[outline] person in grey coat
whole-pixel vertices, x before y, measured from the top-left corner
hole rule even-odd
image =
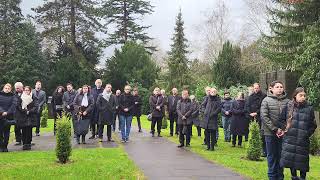
[[[191,95],[190,98],[192,106],[192,113],[191,115],[192,123],[195,127],[196,125],[197,131],[197,133],[200,138],[201,136],[201,129],[200,122],[199,118],[200,106],[196,99],[194,95]]]
[[[75,125],[77,138],[76,136],[76,139],[78,144],[80,144],[80,135],[82,139],[82,143],[85,144],[85,139],[86,135],[88,132],[90,121],[91,115],[94,105],[94,100],[92,95],[90,94],[88,85],[84,85],[81,90],[79,94],[76,95],[72,104],[74,108],[74,113],[72,114],[76,117],[73,118],[76,119]]]
[[[230,98],[230,93],[226,91],[225,93],[224,91],[224,99],[223,99],[221,104],[222,118],[223,129],[224,129],[225,142],[230,142],[231,140],[230,125],[231,127],[231,118],[232,114],[231,113],[231,109],[233,101],[231,97]]]
[[[76,138],[76,134],[75,129],[76,131],[75,125],[76,119],[74,119],[73,113],[74,109],[72,104],[75,97],[77,93],[77,91],[73,89],[73,85],[70,83],[68,83],[66,87],[67,87],[67,91],[65,92],[64,92],[62,100],[63,102],[63,106],[64,110],[66,113],[66,115],[72,118],[74,135],[74,138]]]
[[[202,121],[201,124],[202,128],[206,129],[205,130],[205,137],[207,146],[207,150],[211,150],[212,151],[214,150],[214,146],[216,143],[216,132],[218,129],[218,116],[221,111],[221,102],[220,98],[217,94],[217,90],[215,88],[211,88],[210,93],[210,94],[207,99],[207,103],[206,103],[203,116],[204,116]]]
[[[190,140],[192,128],[192,120],[191,116],[193,111],[193,107],[190,99],[189,98],[189,94],[188,90],[183,90],[182,93],[182,97],[178,102],[177,107],[178,121],[177,121],[179,132],[179,137],[180,145],[178,146],[179,148],[184,147],[185,144],[187,147],[190,146]],[[186,143],[185,141],[186,138]]]
[[[283,168],[280,167],[280,160],[282,145],[282,137],[284,132],[281,128],[281,124],[280,117],[281,113],[286,106],[289,101],[286,96],[283,83],[280,81],[275,81],[270,84],[270,91],[267,96],[267,97],[263,99],[260,110],[262,123],[262,128],[265,138],[267,155],[268,167],[268,176],[270,180],[282,180],[284,177],[283,172]]]
[[[114,141],[111,138],[112,130],[111,126],[112,126],[115,112],[116,108],[116,99],[111,90],[112,88],[111,84],[107,84],[102,94],[98,95],[96,105],[96,107],[98,111],[98,123],[99,131],[98,129],[99,139],[101,143],[103,140],[103,136],[104,126],[107,125],[107,136],[108,142]]]
[[[39,106],[38,109],[37,118],[37,122],[35,128],[36,126],[36,136],[40,136],[40,118],[41,120],[42,111],[46,103],[46,95],[45,91],[41,90],[42,86],[42,85],[41,81],[36,81],[35,89],[32,90],[32,96],[36,97],[38,106]]]

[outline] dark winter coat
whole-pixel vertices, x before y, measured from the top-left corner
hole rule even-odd
[[[14,94],[10,92],[11,93],[4,93],[2,90],[0,93],[0,121],[3,121],[5,119],[12,120],[14,119],[14,115],[16,108],[16,98]],[[2,117],[2,113],[4,112],[7,112],[7,116],[6,117]]]
[[[109,101],[108,101],[100,94],[97,99],[96,105],[98,112],[99,116],[98,123],[100,125],[111,125],[113,124],[113,120],[116,108],[116,100],[115,96],[111,94]]]
[[[118,96],[116,95],[115,94],[116,106],[117,107],[115,113],[118,114],[119,112],[119,107],[120,99],[121,95]]]
[[[46,104],[46,95],[45,91],[41,90],[38,93],[36,89],[33,89],[32,92],[32,96],[35,97],[36,97],[38,106],[38,113],[41,113],[45,104]]]
[[[120,96],[119,105],[119,114],[125,116],[133,116],[134,101],[133,96],[129,93],[130,94],[125,94],[125,93]],[[127,107],[129,111],[127,112],[124,111],[124,109],[126,109]]]
[[[187,99],[182,99],[178,101],[177,105],[177,109],[176,109],[178,116],[177,124],[184,125],[190,125],[192,124],[192,120],[191,116],[193,111],[193,107],[190,99],[189,98]],[[187,119],[182,119],[183,117],[184,115],[186,118]]]
[[[223,99],[221,105],[222,116],[227,117],[231,117],[231,111],[230,111],[232,106],[233,100],[230,98],[225,98],[227,99]],[[228,111],[229,113],[229,115],[224,114]]]
[[[181,97],[177,95],[175,96],[172,95],[168,97],[168,110],[169,114],[174,114],[178,113],[176,111],[178,101],[182,98]]]
[[[65,94],[61,93],[55,92],[52,97],[52,102],[51,102],[53,109],[54,112],[57,112],[57,108],[56,110],[57,105],[60,106],[58,105],[62,106],[63,104],[63,95]]]
[[[69,92],[69,91],[64,92],[63,97],[62,99],[64,108],[66,112],[72,112],[74,109],[72,105],[74,99],[77,93],[75,90],[73,90]],[[67,106],[70,106],[70,109],[67,109]]]
[[[266,96],[267,95],[262,92],[260,91],[261,92],[250,94],[252,95],[248,96],[245,106],[246,116],[249,120],[253,120],[253,118],[248,114],[253,113],[257,113],[257,114],[256,118],[259,124],[261,124],[260,112],[261,104],[263,100]]]
[[[149,97],[150,112],[152,113],[152,117],[163,117],[164,101],[163,96],[161,95],[155,96],[157,95],[153,95]],[[160,106],[160,110],[156,109],[157,106]]]
[[[237,101],[233,101],[231,109],[232,116],[231,117],[231,127],[230,125],[231,134],[236,135],[245,135],[248,133],[249,129],[245,112],[245,100],[235,100]]]
[[[133,112],[133,116],[139,117],[141,116],[141,112],[142,102],[141,97],[137,95],[138,96],[133,96],[134,105]],[[136,103],[137,101],[137,105]]]
[[[286,94],[285,93],[282,95],[278,97],[270,93],[269,93],[267,97],[263,99],[260,110],[262,123],[262,129],[265,136],[276,136],[276,132],[278,128],[281,128],[281,123],[280,118],[282,110],[284,109],[289,100],[289,99],[286,98]]]
[[[209,96],[204,100],[207,102],[202,104],[204,108],[204,111],[203,118],[200,123],[201,127],[205,129],[217,130],[218,128],[218,115],[221,111],[221,102],[220,97],[216,96]]]
[[[27,106],[27,110],[26,109],[22,109],[22,100],[20,96],[17,100],[17,101],[15,117],[17,122],[17,126],[21,127],[25,127],[29,126],[34,127],[37,125],[37,121],[38,107],[39,107],[37,99],[35,96],[32,96],[33,101]],[[29,111],[29,114],[26,112]]]
[[[85,110],[87,113],[87,115],[86,116],[82,116],[82,119],[90,119],[91,117],[94,106],[94,100],[93,96],[89,93],[87,94],[88,102],[88,106],[86,107],[81,107],[82,100],[84,96],[84,94],[80,93],[76,95],[72,104],[74,108],[74,110],[73,114],[76,116],[79,112],[80,111],[84,112]]]
[[[194,101],[191,102],[192,106],[192,112],[191,117],[193,125],[198,126],[196,127],[200,126],[199,114],[200,110],[200,106],[198,102]]]
[[[294,107],[292,122],[290,127],[287,132],[283,138],[282,150],[280,164],[283,167],[292,168],[306,172],[310,171],[309,170],[309,148],[310,142],[309,137],[314,133],[317,126],[315,120],[314,111],[312,107],[306,103],[302,104],[294,104],[291,100],[284,110],[281,117],[283,124],[286,124],[286,120],[288,119],[289,115],[289,111]]]
[[[100,94],[103,93],[104,89],[103,88],[97,89],[97,87],[93,88],[91,91],[91,95],[93,96],[94,102],[98,102],[97,101],[97,99]],[[91,122],[94,123],[98,123],[99,115],[99,113],[95,103],[94,106],[92,113],[92,115]]]

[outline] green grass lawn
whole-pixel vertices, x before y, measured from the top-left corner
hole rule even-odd
[[[246,149],[249,144],[245,141],[242,148],[237,147],[233,148],[230,143],[224,142],[224,138],[223,129],[220,128],[219,131],[220,136],[218,142],[218,147],[215,148],[215,151],[207,151],[205,146],[201,145],[203,142],[203,137],[198,137],[196,132],[196,128],[193,128],[193,136],[191,140],[191,147],[187,149],[189,149],[193,152],[198,154],[206,159],[222,165],[222,166],[227,167],[240,174],[253,179],[258,180],[263,180],[268,179],[267,174],[267,163],[266,159],[258,162],[246,160]],[[318,180],[320,177],[320,157],[316,156],[310,156],[310,171],[307,175],[309,180]],[[162,130],[162,135],[166,138],[173,142],[178,144],[178,136],[169,137],[169,120],[168,122],[168,128]],[[150,130],[150,123],[144,115],[141,119],[142,123],[142,127],[148,131]],[[291,179],[289,170],[287,168],[285,171],[285,179]],[[134,117],[133,123],[137,125],[136,120]]]
[[[117,148],[76,149],[72,151],[71,162],[64,165],[57,163],[55,153],[54,151],[40,151],[20,152],[0,153],[0,179],[136,179],[145,179],[143,174],[127,156],[122,147]]]

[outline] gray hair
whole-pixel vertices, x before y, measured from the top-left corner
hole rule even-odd
[[[15,89],[16,88],[20,87],[23,88],[23,86],[22,82],[16,82],[14,85]]]

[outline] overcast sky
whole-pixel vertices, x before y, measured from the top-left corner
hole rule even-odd
[[[185,33],[191,44],[193,40],[197,38],[197,32],[194,27],[196,26],[204,20],[204,12],[211,8],[216,4],[215,0],[151,0],[152,5],[155,6],[153,14],[146,16],[143,20],[144,25],[151,25],[152,27],[147,31],[151,37],[155,38],[157,43],[163,51],[167,51],[170,49],[171,39],[174,30],[175,20],[180,7],[183,14],[183,18],[185,22]],[[239,28],[243,25],[246,14],[247,9],[243,0],[225,0],[226,5],[230,8],[230,13],[233,23],[234,30],[233,35],[234,37],[239,36]],[[23,14],[32,14],[31,8],[42,4],[44,0],[22,0],[21,9],[22,7]],[[105,50],[105,55],[108,56],[112,55],[113,50],[109,48]],[[191,46],[192,51],[197,51],[192,49]]]

